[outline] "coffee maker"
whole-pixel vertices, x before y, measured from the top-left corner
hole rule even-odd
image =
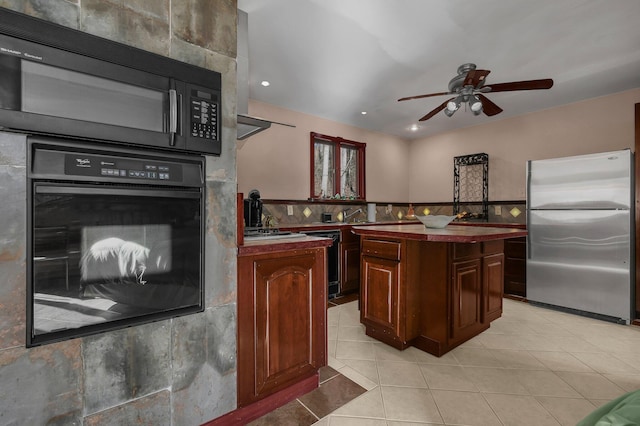
[[[249,193],[249,198],[243,200],[244,206],[244,215],[245,227],[250,228],[261,227],[263,226],[261,218],[262,218],[262,214],[263,204],[260,198],[260,193],[257,189],[252,189]]]

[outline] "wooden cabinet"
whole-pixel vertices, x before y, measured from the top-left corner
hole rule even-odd
[[[504,255],[501,253],[484,256],[482,260],[483,274],[482,280],[484,288],[483,287],[484,322],[490,322],[498,318],[502,315],[503,301],[503,287],[504,265]]]
[[[526,237],[521,237],[505,240],[504,251],[504,264],[504,294],[524,298],[526,297]]]
[[[350,227],[342,230],[340,249],[341,271],[341,286],[340,291],[342,295],[359,291],[360,285],[360,237],[352,233]]]
[[[460,343],[468,339],[470,335],[475,335],[481,326],[483,318],[482,309],[482,288],[481,261],[476,259],[466,261],[452,263],[451,304],[451,327],[448,340],[450,345]]]
[[[382,334],[386,340],[394,340],[403,341],[402,335],[399,324],[398,298],[399,294],[399,277],[400,265],[399,261],[379,258],[370,256],[362,256],[362,271],[363,283],[367,284],[362,288],[361,313],[362,322],[370,326],[378,334]]]
[[[499,240],[472,244],[453,244],[452,251],[451,313],[451,330],[448,341],[448,346],[454,346],[467,340],[487,328],[490,322],[500,317],[502,313],[503,283],[503,242]]]
[[[366,327],[367,334],[399,349],[404,349],[409,345],[411,340],[417,336],[419,331],[419,317],[417,311],[417,306],[413,301],[417,296],[416,287],[412,281],[406,281],[407,273],[414,263],[399,261],[407,252],[407,243],[402,241],[368,240],[362,241],[361,252],[361,298],[360,302],[361,316],[361,321]]]
[[[318,369],[326,364],[326,261],[323,248],[269,252],[238,257],[238,406],[242,407],[288,387],[297,382],[316,374]]]

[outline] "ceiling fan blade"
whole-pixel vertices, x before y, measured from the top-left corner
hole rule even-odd
[[[398,101],[403,101],[417,99],[429,97],[454,94],[450,92],[441,92],[439,93],[433,93],[429,94],[421,95],[406,97],[398,99]]]
[[[456,98],[451,98],[442,103],[442,104],[431,111],[421,118],[420,117],[419,121],[425,121],[429,119],[444,109],[447,105],[447,103]]]
[[[463,87],[470,85],[474,87],[474,88],[478,86],[481,82],[483,82],[486,77],[490,72],[490,70],[481,70],[473,69],[468,72],[466,77],[462,85]]]
[[[508,91],[531,90],[535,90],[548,89],[553,86],[553,79],[541,79],[539,80],[532,80],[515,82],[492,84],[488,85],[490,92],[504,92]]]
[[[482,94],[477,94],[477,95],[481,102],[483,107],[483,112],[488,116],[493,116],[498,114],[502,112],[503,110],[497,105],[485,96]]]

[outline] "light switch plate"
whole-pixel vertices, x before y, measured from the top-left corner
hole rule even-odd
[[[501,211],[501,206],[494,206],[495,215],[500,216],[501,216],[502,212]]]
[[[292,205],[288,205],[287,208],[287,214],[288,216],[292,216],[293,214],[293,207]]]

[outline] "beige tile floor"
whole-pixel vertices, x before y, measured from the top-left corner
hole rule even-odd
[[[503,316],[492,323],[490,329],[440,358],[435,357],[414,348],[399,351],[366,336],[360,321],[356,301],[328,309],[328,333],[329,365],[365,388],[367,392],[317,422],[321,426],[347,426],[356,425],[404,426],[428,424],[445,425],[512,425],[516,426],[573,425],[597,407],[626,392],[640,388],[640,327],[619,325],[532,306],[521,302],[505,299]]]

